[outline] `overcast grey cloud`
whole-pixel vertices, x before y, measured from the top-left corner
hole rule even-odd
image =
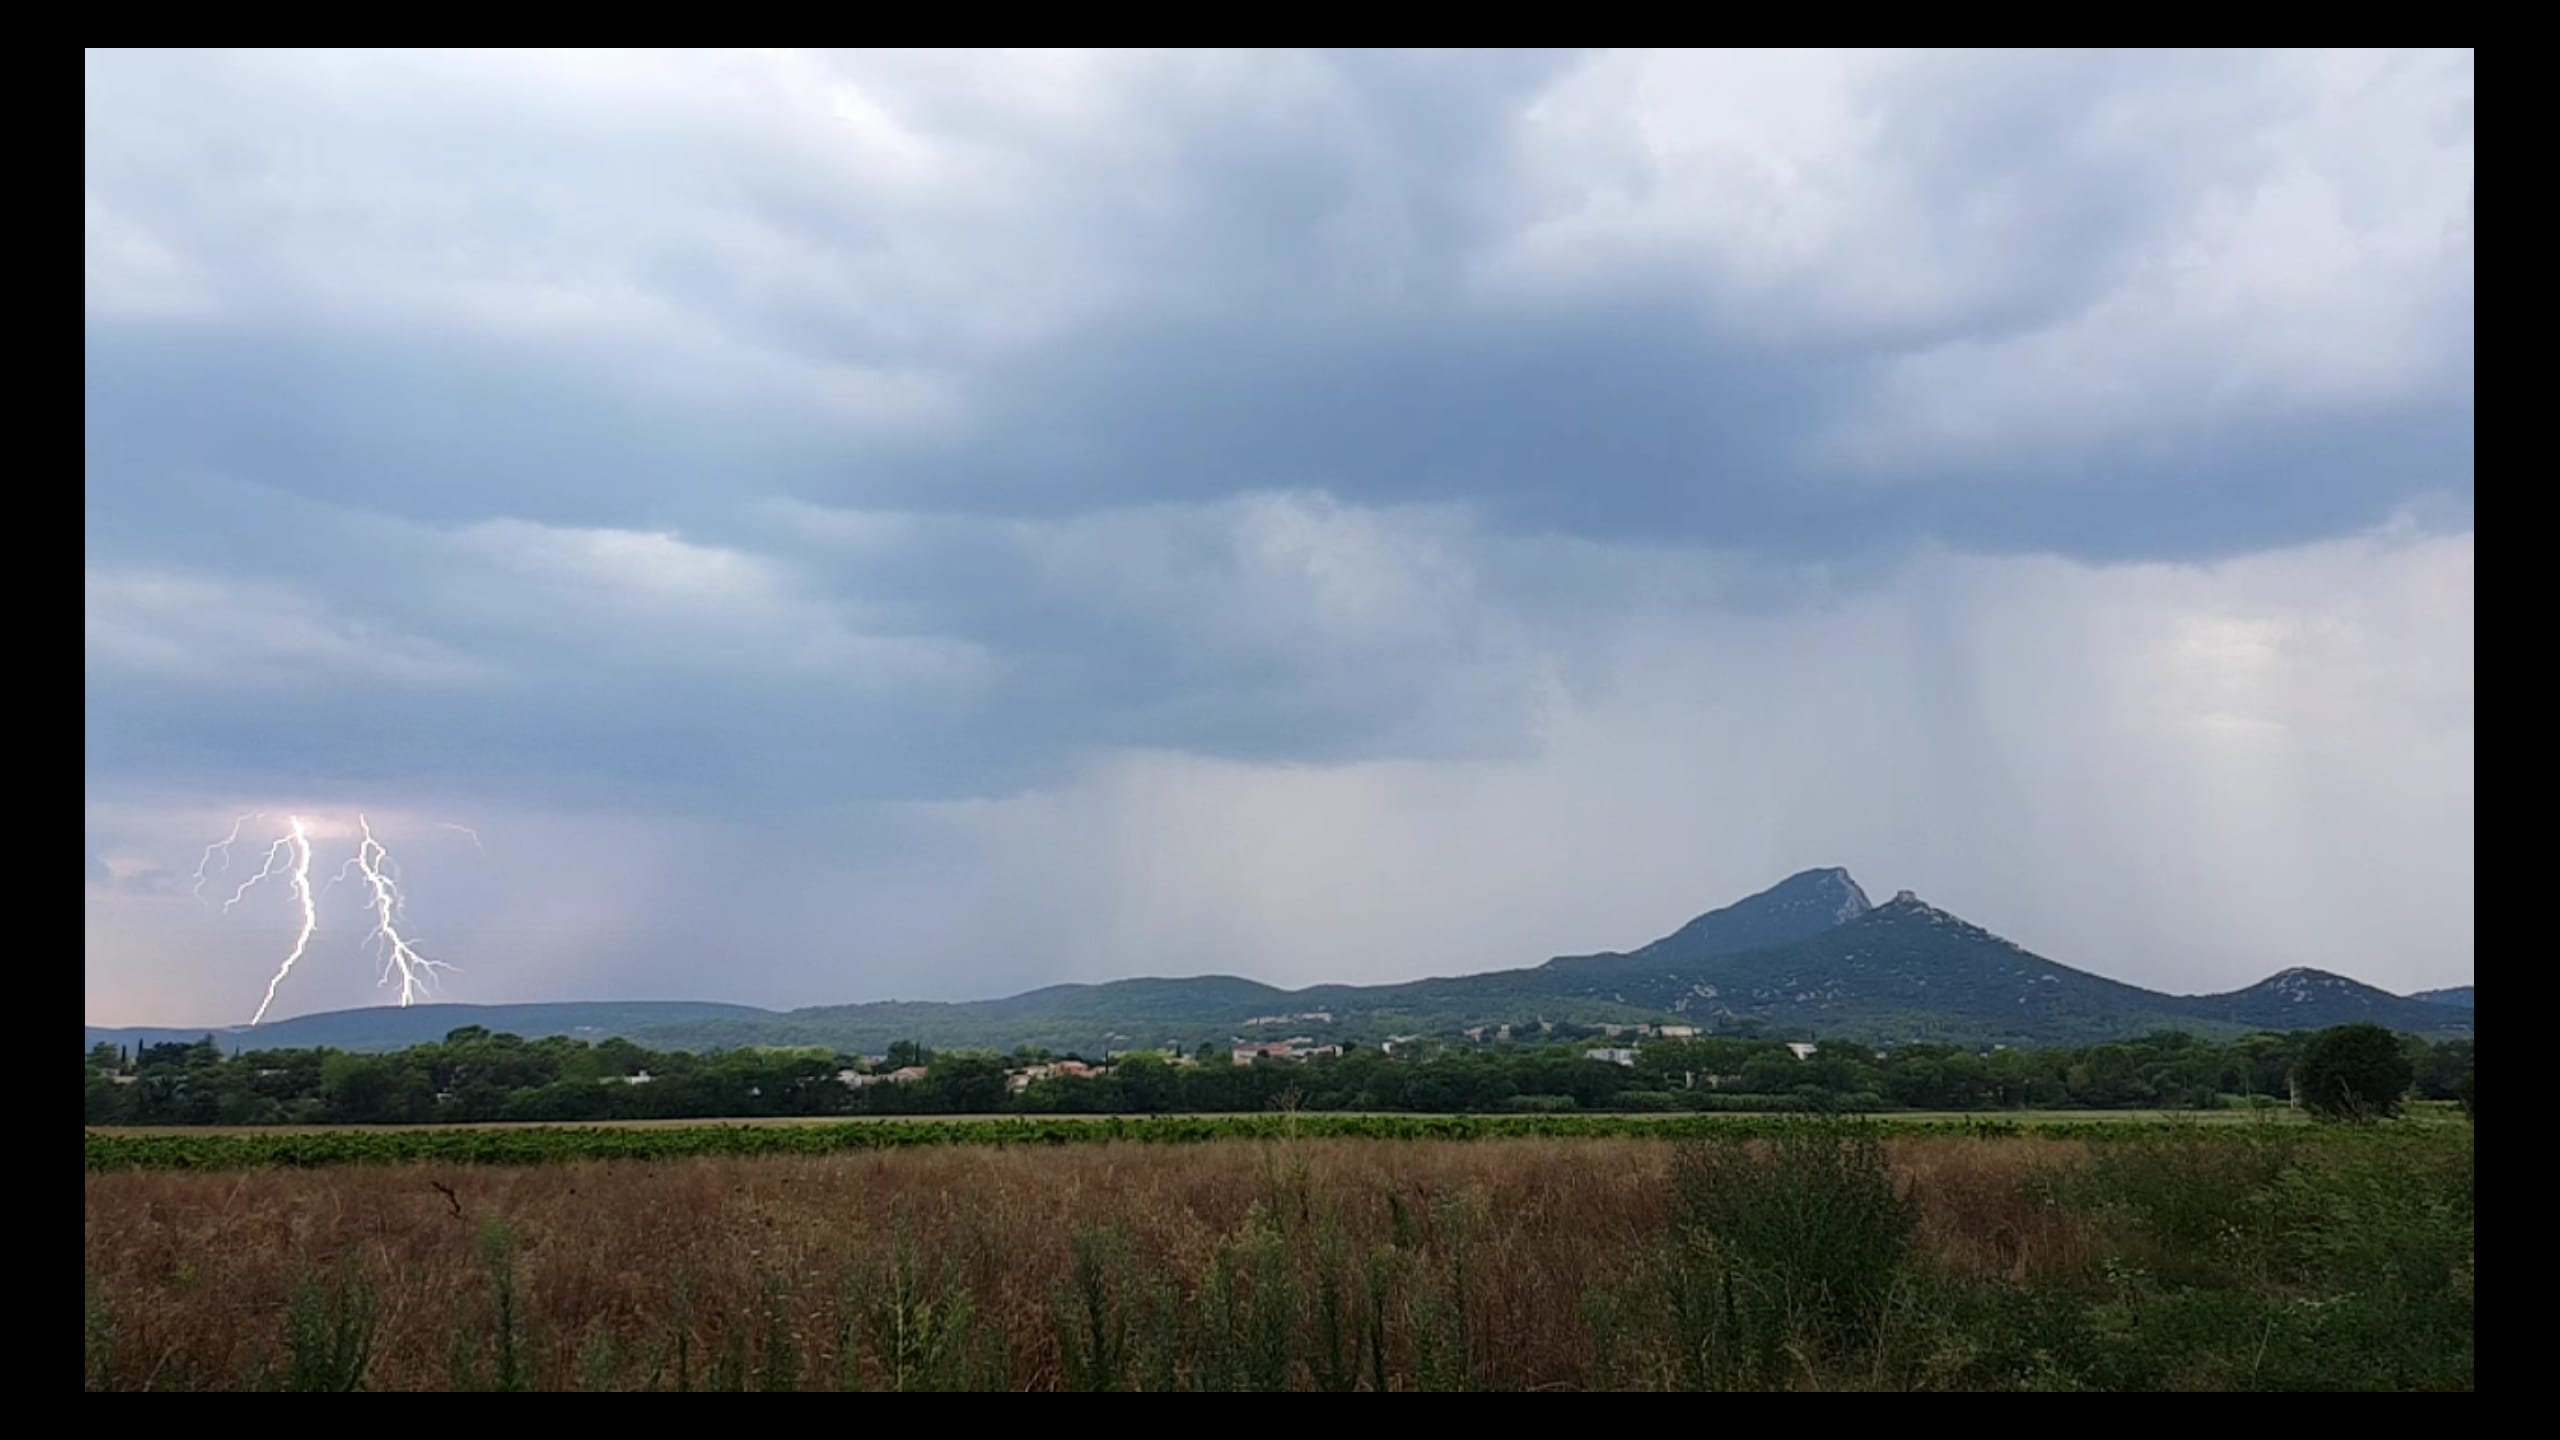
[[[282,914],[211,916],[187,892],[199,850],[244,810],[372,815],[408,867],[420,930],[460,964],[453,999],[691,996],[780,1004],[987,993],[1060,979],[1219,969],[1286,981],[1390,979],[1640,941],[1797,867],[1842,862],[1879,890],[1908,886],[2051,955],[2148,983],[2203,989],[2315,963],[2402,988],[2472,979],[2472,57],[2468,54],[91,53],[84,208],[89,1008],[93,1021],[200,1023],[255,1003]],[[354,935],[329,932],[278,1003],[290,1012],[378,999]]]

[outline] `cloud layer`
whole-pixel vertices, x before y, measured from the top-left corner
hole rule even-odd
[[[1205,968],[1294,980],[1383,978],[1639,941],[1800,864],[1846,863],[2075,961],[2155,984],[2226,985],[2301,962],[2408,986],[2471,978],[2472,57],[2456,54],[2170,56],[267,54],[91,53],[85,206],[90,1012],[112,1021],[215,1020],[262,982],[268,936],[185,897],[196,851],[245,809],[357,809],[413,825],[413,886],[467,966],[456,999],[642,993],[807,1003]],[[364,1001],[371,971],[354,959],[298,969],[286,1009]]]

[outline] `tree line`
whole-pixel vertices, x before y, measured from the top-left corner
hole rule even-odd
[[[267,1125],[965,1114],[1230,1113],[1286,1109],[1457,1113],[1505,1111],[2187,1109],[2303,1103],[2317,1109],[2389,1114],[2407,1097],[2470,1103],[2472,1041],[2397,1036],[2368,1025],[2319,1032],[2254,1034],[2222,1044],[2175,1030],[2081,1048],[1991,1049],[1912,1044],[1880,1052],[1861,1043],[1818,1043],[1807,1055],[1774,1040],[1727,1035],[1643,1044],[1631,1065],[1586,1056],[1583,1045],[1432,1046],[1392,1056],[1367,1047],[1312,1061],[1233,1064],[1226,1053],[1121,1055],[1094,1076],[1024,1074],[1054,1058],[1043,1051],[932,1053],[905,1041],[874,1061],[816,1050],[653,1051],[623,1039],[526,1038],[465,1026],[438,1042],[382,1055],[318,1049],[223,1052],[212,1042],[93,1048],[86,1059],[88,1125]]]

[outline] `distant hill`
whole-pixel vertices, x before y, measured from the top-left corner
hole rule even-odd
[[[2367,1021],[2403,1031],[2422,1033],[2468,1028],[2469,1016],[2451,1008],[2393,994],[2334,973],[2296,967],[2281,972],[2244,989],[2224,994],[2189,997],[2192,1012],[2202,1017],[2262,1030],[2312,1029]]]
[[[2419,1002],[2459,1007],[2465,1009],[2473,1008],[2473,985],[2461,986],[2415,992],[2406,998]]]
[[[731,1018],[780,1018],[777,1012],[714,1002],[627,1001],[538,1003],[507,1005],[426,1004],[409,1007],[370,1007],[289,1017],[254,1026],[86,1028],[86,1046],[108,1043],[124,1046],[163,1043],[193,1043],[210,1036],[225,1050],[329,1048],[363,1052],[394,1050],[441,1039],[452,1030],[473,1024],[530,1038],[565,1035],[593,1040],[615,1035],[634,1035],[653,1026]]]
[[[1292,992],[1228,977],[1185,979],[1149,978],[1056,987],[998,1000],[950,1003],[893,1002],[809,1008],[758,1019],[718,1018],[650,1027],[632,1037],[646,1044],[693,1048],[762,1044],[823,1044],[854,1053],[878,1054],[899,1039],[914,1040],[931,1048],[1036,1046],[1089,1055],[1120,1048],[1194,1045],[1244,1036],[1373,1040],[1396,1033],[1438,1033],[1469,1024],[1530,1024],[1540,1019],[1631,1023],[1663,1018],[1656,1013],[1624,1004],[1564,999],[1509,983],[1523,971],[1365,987],[1326,985]]]
[[[955,1003],[888,1001],[777,1012],[736,1005],[678,1002],[447,1005],[344,1011],[210,1031],[225,1048],[326,1046],[372,1051],[431,1041],[469,1023],[525,1035],[625,1036],[652,1047],[699,1049],[812,1044],[873,1055],[904,1039],[937,1048],[1038,1046],[1077,1053],[1296,1035],[1357,1041],[1485,1026],[1683,1020],[1703,1026],[1743,1019],[1786,1031],[1885,1042],[2080,1044],[2172,1027],[2225,1035],[2252,1029],[2300,1029],[2364,1019],[2416,1034],[2469,1035],[2469,986],[2459,1002],[2393,995],[2328,972],[2294,968],[2230,994],[2178,997],[2053,962],[1905,892],[1877,907],[1844,869],[1803,871],[1762,892],[1701,916],[1635,951],[1558,957],[1538,966],[1371,986],[1323,985],[1292,991],[1237,977],[1146,978],[1049,987],[999,999]],[[200,1039],[207,1030],[90,1030],[89,1043]]]

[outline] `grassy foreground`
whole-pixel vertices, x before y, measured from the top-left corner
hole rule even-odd
[[[366,1163],[533,1164],[580,1159],[670,1159],[692,1156],[800,1155],[952,1145],[1047,1146],[1119,1142],[1183,1144],[1238,1140],[1410,1140],[1684,1138],[1778,1134],[1799,1123],[1787,1117],[1736,1112],[1665,1115],[1431,1115],[1318,1113],[1296,1114],[1043,1117],[1000,1116],[715,1122],[639,1122],[580,1125],[89,1129],[85,1135],[87,1168],[211,1170]],[[2268,1127],[2302,1123],[2285,1112],[2028,1112],[1996,1116],[1949,1112],[1896,1114],[1881,1121],[1900,1135],[2000,1138],[2025,1134],[2094,1140],[2139,1136],[2163,1124]]]
[[[1882,1127],[1718,1124],[1689,1137],[1321,1138],[1303,1116],[1294,1139],[1186,1144],[964,1145],[461,1167],[440,1161],[213,1173],[93,1168],[85,1181],[87,1381],[91,1389],[1496,1389],[2471,1389],[2472,1385],[2472,1139],[2469,1126],[2120,1128],[2103,1143],[2045,1132],[1979,1137]],[[728,1134],[790,1136],[828,1127],[734,1127]]]

